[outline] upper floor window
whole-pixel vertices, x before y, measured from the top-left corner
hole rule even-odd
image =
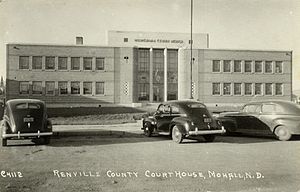
[[[71,70],[80,70],[80,57],[71,57]]]
[[[224,60],[223,63],[223,72],[231,72],[231,61],[229,60]]]
[[[32,59],[32,69],[42,69],[42,56],[33,56]]]
[[[244,69],[245,73],[251,73],[252,71],[252,61],[246,60],[245,62]]]
[[[275,64],[275,73],[283,73],[283,67],[282,63],[284,62],[280,61],[276,61]]]
[[[47,56],[46,59],[45,65],[45,69],[54,70],[55,68],[55,57],[53,56]]]
[[[273,71],[273,70],[272,67],[273,69],[272,61],[265,61],[265,73],[272,73]]]
[[[99,57],[101,58],[96,58],[96,70],[104,70],[105,58]]]
[[[84,57],[83,60],[83,66],[84,70],[92,70],[92,57]]]
[[[262,73],[262,61],[255,61],[255,72],[258,73]]]
[[[213,64],[212,69],[213,72],[220,72],[221,71],[220,66],[220,60],[213,60]]]
[[[234,63],[234,72],[241,72],[241,61],[239,60],[235,60]]]
[[[29,56],[20,56],[19,59],[19,69],[29,69]]]
[[[58,57],[58,70],[67,70],[67,57]]]

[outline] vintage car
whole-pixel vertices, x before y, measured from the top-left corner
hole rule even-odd
[[[6,102],[5,107],[3,119],[1,126],[2,130],[2,146],[7,146],[7,140],[14,139],[32,139],[36,143],[40,143],[49,144],[52,133],[52,126],[51,122],[47,118],[47,113],[45,103],[42,101],[34,99],[14,99]]]
[[[300,107],[296,104],[289,101],[277,100],[269,101],[264,101],[252,102],[244,105],[240,112],[229,112],[221,113],[218,118],[222,123],[226,130],[227,134],[237,133],[265,135],[274,135],[280,140],[285,141],[290,139],[292,135],[296,134],[300,134]]]
[[[202,135],[206,141],[211,142],[215,139],[215,135],[225,133],[225,130],[218,120],[214,120],[204,104],[196,101],[168,101],[170,102],[160,103],[157,109],[152,116],[147,116],[143,117],[142,122],[142,129],[146,136],[150,136],[154,133],[164,133],[172,136],[173,141],[177,143],[181,143],[184,138],[199,139]]]

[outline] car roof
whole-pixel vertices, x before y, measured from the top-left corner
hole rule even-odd
[[[37,99],[11,99],[13,100],[8,100],[7,103],[9,105],[13,105],[13,106],[18,104],[21,103],[36,103],[45,104],[45,102]]]
[[[261,101],[256,101],[250,102],[244,105],[255,104],[259,104],[257,105],[266,104],[276,104],[283,105],[287,105],[296,104],[290,101],[284,100],[263,100]]]
[[[168,101],[161,103],[164,104],[179,105],[179,106],[183,105],[194,104],[201,104],[205,106],[204,104],[198,101],[190,100],[174,100],[172,101]]]

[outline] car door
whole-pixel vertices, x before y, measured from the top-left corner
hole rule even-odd
[[[275,125],[274,118],[275,120],[278,116],[277,112],[278,113],[282,112],[282,111],[281,107],[271,103],[267,103],[262,105],[262,109],[260,114],[259,117],[260,121],[262,122],[261,131],[262,134],[268,134],[266,135],[272,134],[272,127],[276,126]]]
[[[171,113],[171,109],[170,105],[166,104],[162,104],[158,107],[157,114],[156,112],[155,117],[157,121],[157,131],[162,132],[168,132],[170,121],[171,123],[172,118]]]
[[[260,105],[256,104],[249,104],[244,107],[241,113],[235,116],[236,121],[237,125],[237,132],[243,132],[247,133],[252,132],[253,129],[255,129],[257,122],[257,118],[259,113],[260,107]]]

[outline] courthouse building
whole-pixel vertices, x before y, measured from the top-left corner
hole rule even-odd
[[[235,50],[209,49],[209,34],[193,34],[193,49],[191,58],[190,41],[190,34],[178,33],[125,32],[119,31],[108,31],[107,36],[107,42],[102,46],[90,46],[84,45],[82,37],[78,37],[75,45],[22,44],[7,44],[6,99],[23,98],[35,98],[43,100],[50,106],[111,106],[118,105],[139,106],[149,103],[155,103],[169,100],[188,99],[192,97],[209,105],[239,105],[253,100],[272,99],[278,99],[291,100],[292,92],[292,51]]]

